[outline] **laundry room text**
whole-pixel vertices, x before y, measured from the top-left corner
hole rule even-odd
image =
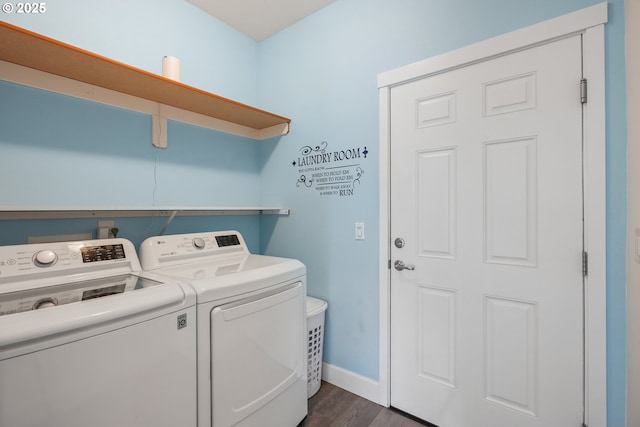
[[[340,197],[353,196],[361,184],[364,173],[362,165],[369,153],[366,146],[330,151],[328,142],[324,141],[316,146],[304,146],[299,150],[300,154],[291,164],[298,169],[297,187],[313,189],[321,196],[335,196]]]

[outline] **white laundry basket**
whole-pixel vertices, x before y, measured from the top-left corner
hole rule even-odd
[[[307,296],[306,301],[308,333],[308,360],[307,364],[308,372],[307,397],[310,398],[318,391],[321,385],[322,363],[322,356],[325,312],[328,306],[327,302],[313,297]]]

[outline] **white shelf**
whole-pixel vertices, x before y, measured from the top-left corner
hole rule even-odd
[[[120,217],[145,217],[206,216],[229,215],[256,215],[261,214],[284,215],[290,215],[290,210],[276,207],[154,207],[150,208],[138,207],[23,207],[0,207],[0,220],[19,220],[52,219],[87,218]]]

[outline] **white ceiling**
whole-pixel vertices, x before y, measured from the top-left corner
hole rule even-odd
[[[186,0],[211,15],[224,22],[257,41],[261,41],[335,1],[336,0]]]

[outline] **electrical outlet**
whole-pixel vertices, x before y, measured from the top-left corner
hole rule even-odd
[[[97,239],[104,239],[113,238],[114,236],[111,229],[115,228],[115,220],[98,220],[98,224]]]

